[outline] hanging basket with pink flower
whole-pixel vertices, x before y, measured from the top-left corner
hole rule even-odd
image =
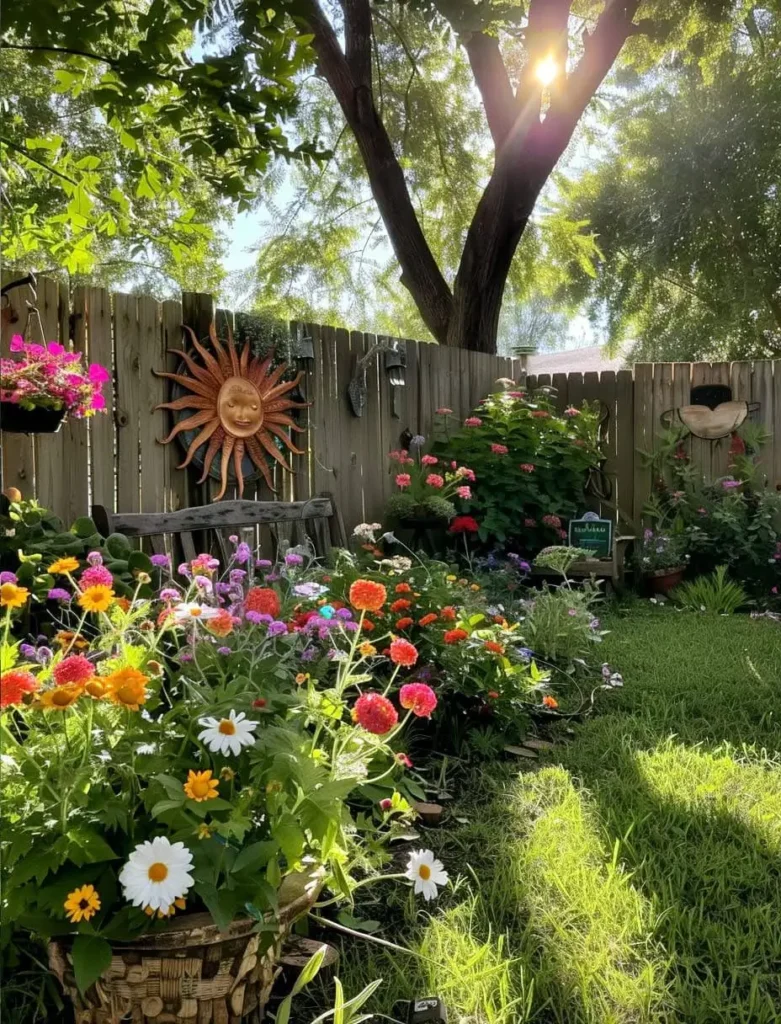
[[[110,374],[103,366],[94,363],[85,367],[82,353],[69,351],[58,342],[52,341],[42,344],[28,342],[16,334],[9,345],[12,358],[0,358],[0,430],[15,433],[53,433],[58,431],[66,415],[83,418],[105,411],[105,400],[102,394],[103,384],[110,379]]]

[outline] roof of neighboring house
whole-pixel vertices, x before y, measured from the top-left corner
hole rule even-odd
[[[538,353],[527,357],[526,369],[528,374],[553,373],[616,371],[625,367],[625,357],[622,353],[614,359],[603,354],[603,350],[599,345],[561,351]]]

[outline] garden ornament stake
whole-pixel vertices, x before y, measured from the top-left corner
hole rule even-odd
[[[260,471],[271,490],[275,492],[267,456],[271,456],[285,471],[294,472],[280,450],[279,442],[295,455],[305,454],[292,444],[286,429],[302,431],[287,414],[291,409],[305,407],[307,403],[298,403],[290,400],[287,394],[296,388],[303,372],[292,381],[282,380],[288,365],[283,362],[271,370],[273,351],[262,360],[257,357],[250,358],[249,342],[238,355],[229,329],[226,349],[220,342],[213,324],[210,328],[210,339],[214,356],[199,342],[191,328],[184,327],[203,365],[182,350],[168,350],[181,358],[189,374],[155,371],[156,375],[169,378],[191,393],[156,407],[176,411],[193,408],[196,412],[180,420],[161,443],[167,444],[184,431],[198,429],[179,468],[185,468],[192,460],[199,448],[207,444],[200,483],[206,480],[217,452],[221,450],[220,489],[213,500],[220,500],[227,490],[229,466],[232,458],[239,496],[243,495],[244,481],[242,462],[246,454]]]

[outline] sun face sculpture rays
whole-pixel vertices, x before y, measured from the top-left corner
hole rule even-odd
[[[294,381],[280,382],[287,368],[287,363],[270,370],[274,352],[262,360],[250,356],[249,342],[238,355],[229,332],[228,346],[223,348],[212,325],[209,332],[213,355],[199,342],[191,329],[187,328],[193,348],[203,361],[201,366],[185,351],[169,350],[183,360],[190,375],[156,371],[158,376],[169,378],[191,393],[157,407],[177,411],[193,409],[197,411],[179,422],[162,443],[168,443],[184,431],[198,429],[179,468],[189,465],[199,448],[207,444],[200,484],[207,478],[216,455],[221,451],[220,474],[221,488],[213,500],[219,500],[226,492],[231,459],[241,497],[244,486],[242,462],[246,453],[260,472],[271,490],[275,490],[266,456],[271,457],[288,472],[293,472],[274,439],[278,439],[291,453],[305,454],[293,445],[285,429],[302,432],[287,413],[292,409],[306,407],[306,403],[296,403],[285,396],[295,388],[303,374],[299,373]]]

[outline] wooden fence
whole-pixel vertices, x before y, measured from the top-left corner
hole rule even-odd
[[[557,390],[557,410],[579,405],[585,400],[600,400],[607,411],[605,449],[606,461],[605,469],[613,489],[612,503],[620,509],[625,524],[639,524],[652,487],[651,472],[639,453],[654,451],[665,429],[662,419],[664,413],[690,403],[691,388],[701,385],[718,384],[730,387],[732,399],[759,404],[749,415],[749,420],[763,428],[769,438],[760,455],[759,460],[767,486],[781,489],[781,360],[757,360],[753,361],[703,363],[636,363],[631,370],[529,376],[526,380],[527,389],[549,385]],[[692,436],[686,443],[692,466],[707,480],[715,480],[728,474],[730,437],[707,441]],[[610,515],[613,510],[605,505],[603,512]]]
[[[181,302],[108,292],[97,287],[76,288],[71,296],[64,284],[40,278],[36,301],[47,340],[60,339],[114,371],[107,413],[86,421],[70,420],[57,435],[2,435],[3,487],[14,486],[56,512],[66,523],[88,512],[93,502],[121,512],[169,511],[210,501],[218,485],[212,480],[198,487],[194,471],[176,469],[183,452],[177,443],[158,443],[171,429],[170,414],[155,407],[168,399],[168,382],[151,371],[176,368],[177,359],[166,350],[181,347],[183,322],[204,338],[216,314],[211,296],[186,292]],[[463,418],[493,389],[496,378],[522,379],[522,361],[401,339],[398,346],[406,358],[405,386],[394,386],[381,351],[369,358],[366,374],[366,401],[361,418],[352,413],[347,391],[358,362],[377,343],[377,336],[313,324],[290,326],[311,339],[314,358],[297,363],[306,373],[300,390],[311,405],[298,419],[305,433],[296,437],[307,454],[293,458],[295,477],[277,473],[278,498],[298,501],[327,491],[334,496],[349,531],[357,522],[381,520],[384,502],[393,488],[387,457],[405,431],[426,436],[433,432],[437,407],[446,406]],[[652,450],[663,430],[661,414],[689,402],[691,387],[712,382],[731,386],[733,398],[759,404],[750,417],[772,436],[760,459],[769,486],[781,487],[781,360],[752,362],[636,364],[632,370],[529,376],[526,388],[548,385],[556,388],[559,409],[599,399],[607,409],[606,470],[613,487],[612,499],[627,520],[639,523],[652,478],[637,452]],[[692,462],[711,480],[727,473],[729,438],[708,442],[691,438]],[[28,288],[10,292],[11,316],[3,315],[2,350],[5,355],[11,335],[25,329]],[[275,497],[262,482],[250,482],[244,497],[268,500]],[[234,314],[218,310],[216,324],[222,337]]]
[[[192,327],[199,337],[205,337],[216,314],[211,296],[186,292],[180,303],[80,286],[70,297],[64,284],[39,278],[36,301],[47,340],[62,340],[113,371],[114,383],[106,415],[66,423],[58,434],[34,437],[2,433],[3,487],[17,486],[27,498],[33,496],[67,522],[87,513],[94,502],[122,512],[168,511],[210,501],[219,486],[213,479],[197,487],[195,471],[176,469],[184,454],[178,443],[158,443],[171,430],[170,413],[155,408],[168,399],[168,382],[151,371],[176,368],[178,359],[166,350],[182,347],[182,323]],[[521,378],[523,361],[402,340],[398,344],[406,359],[405,386],[392,386],[382,350],[371,357],[366,370],[366,401],[361,418],[352,413],[347,391],[358,361],[378,342],[375,335],[312,324],[292,325],[291,331],[311,338],[315,358],[297,363],[306,372],[300,388],[311,407],[302,411],[298,423],[306,431],[293,439],[308,454],[292,457],[295,475],[276,473],[277,498],[299,501],[324,492],[333,494],[349,531],[357,522],[381,520],[384,502],[393,489],[386,453],[399,445],[402,432],[427,435],[434,426],[436,407],[447,406],[464,417],[501,377]],[[27,318],[25,302],[34,298],[27,287],[8,293],[16,322],[3,321],[2,350],[6,356],[11,335],[22,332]],[[269,500],[275,497],[261,480],[246,484],[244,497]],[[220,309],[215,320],[221,338],[234,315]],[[29,340],[40,340],[36,324]]]

